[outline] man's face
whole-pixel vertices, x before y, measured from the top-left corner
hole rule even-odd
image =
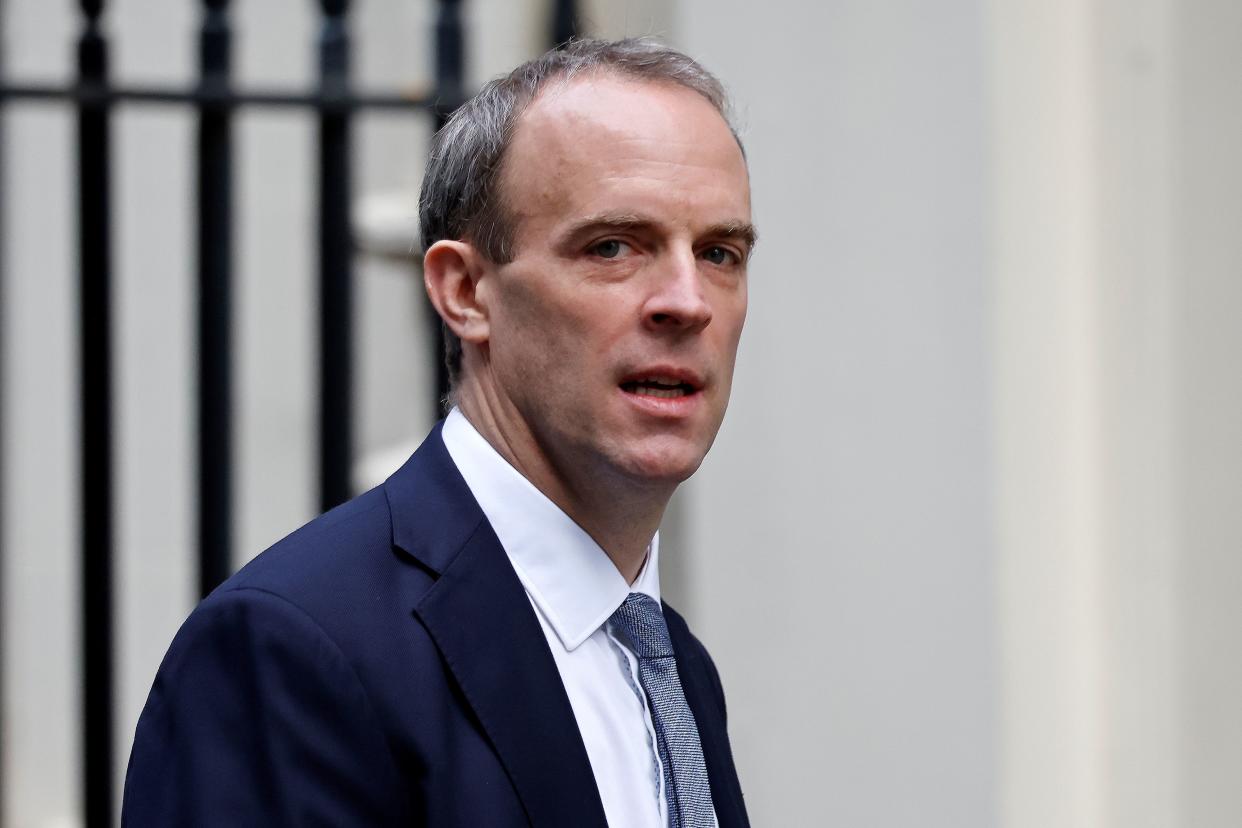
[[[547,89],[520,118],[502,173],[503,199],[515,230],[514,260],[490,269],[476,287],[490,308],[485,381],[500,400],[501,430],[527,434],[558,476],[572,487],[619,476],[638,484],[675,485],[696,471],[719,429],[728,401],[735,358],[747,306],[746,268],[751,240],[748,173],[739,148],[723,118],[697,93],[675,85],[639,82],[605,75],[579,79]]]

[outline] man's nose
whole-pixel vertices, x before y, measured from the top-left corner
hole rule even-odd
[[[656,283],[643,309],[646,327],[656,331],[696,331],[705,328],[712,320],[712,309],[703,290],[704,285],[697,258],[691,251],[671,256],[655,274]]]

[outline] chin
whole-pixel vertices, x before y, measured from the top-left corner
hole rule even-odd
[[[702,463],[705,452],[685,446],[680,446],[674,449],[654,447],[650,450],[629,456],[623,465],[629,476],[637,481],[648,483],[676,486],[694,474]]]

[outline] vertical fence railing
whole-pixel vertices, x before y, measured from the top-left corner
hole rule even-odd
[[[572,0],[554,0],[551,9],[551,18],[550,27],[552,46],[562,45],[579,34],[579,26],[577,18],[577,4]]]
[[[79,237],[81,502],[83,688],[85,777],[84,782],[85,823],[90,827],[111,825],[113,809],[113,689],[112,636],[113,627],[112,418],[110,143],[111,104],[105,92],[108,81],[108,49],[101,25],[103,0],[81,0],[83,27],[78,46],[78,76],[82,94],[78,103],[78,233]]]
[[[352,234],[350,223],[351,178],[350,159],[350,112],[344,105],[349,93],[349,41],[347,25],[348,0],[321,0],[322,21],[319,39],[319,84],[325,104],[320,110],[318,140],[319,166],[319,275],[320,366],[319,401],[320,509],[327,510],[351,497],[353,343],[352,338],[353,291]]]
[[[0,105],[0,713],[7,708],[7,698],[4,689],[7,675],[4,644],[6,627],[3,622],[5,602],[5,581],[3,574],[6,563],[5,527],[6,481],[5,446],[6,435],[5,420],[6,382],[5,359],[6,352],[4,338],[6,311],[5,297],[6,283],[6,257],[5,239],[7,208],[3,195],[6,191],[6,156],[4,107]],[[0,82],[4,77],[6,65],[5,10],[4,0],[0,0]],[[6,729],[0,714],[0,771],[4,768],[3,757],[7,756]],[[0,772],[0,823],[5,812],[7,788],[4,774]]]
[[[434,128],[438,132],[445,124],[463,96],[465,85],[465,45],[459,0],[441,0],[435,25],[434,46],[436,87],[435,91]],[[432,419],[438,419],[446,413],[444,408],[450,389],[450,380],[446,359],[446,351],[441,318],[429,299],[422,297],[430,339],[428,349],[436,355],[434,380],[436,392]]]
[[[232,106],[230,100],[231,31],[228,16],[228,0],[205,0],[199,39],[200,70],[197,151],[198,358],[198,521],[199,591],[204,597],[231,573],[232,485],[232,250]]]
[[[199,36],[199,81],[193,89],[110,85],[107,39],[102,28],[105,0],[78,0],[81,28],[77,44],[77,80],[68,86],[9,83],[4,74],[4,43],[0,37],[0,181],[4,176],[3,115],[13,99],[68,101],[77,114],[79,329],[83,810],[86,828],[101,828],[113,824],[115,776],[113,634],[114,511],[111,193],[111,116],[117,102],[188,105],[197,109],[197,221],[198,343],[197,424],[199,589],[204,595],[231,572],[233,443],[232,296],[233,232],[233,115],[238,105],[303,108],[318,114],[319,448],[320,505],[326,510],[351,496],[353,336],[353,245],[351,219],[351,119],[360,108],[431,112],[438,130],[464,98],[466,54],[460,0],[439,0],[434,34],[435,92],[423,100],[400,95],[357,95],[350,89],[348,0],[319,0],[321,23],[318,39],[319,82],[312,94],[234,89],[231,82],[232,38],[228,0],[203,0]],[[553,45],[577,33],[573,1],[555,0],[548,30]],[[435,335],[437,406],[448,385],[437,316],[430,327]],[[0,318],[4,312],[4,272],[0,268]],[[0,243],[6,205],[0,197]],[[0,411],[3,415],[4,377],[0,374]]]

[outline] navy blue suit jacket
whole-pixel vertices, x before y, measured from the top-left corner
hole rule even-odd
[[[122,823],[129,826],[518,826],[596,828],[607,824],[583,742],[544,633],[501,545],[447,453],[437,429],[388,482],[315,520],[260,555],[203,601],[180,629],[159,670],[136,731],[125,786]],[[723,690],[710,657],[679,615],[665,607],[685,693],[697,720],[720,828],[748,825],[727,737]]]

